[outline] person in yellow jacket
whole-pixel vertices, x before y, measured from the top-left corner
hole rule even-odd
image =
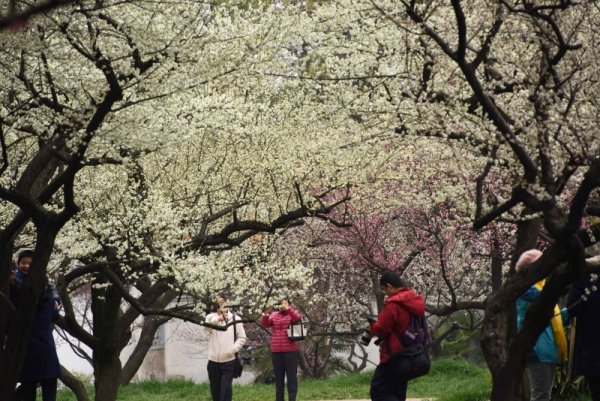
[[[562,320],[566,320],[566,309],[561,310],[555,305],[555,312],[549,324],[536,341],[534,348],[527,361],[527,371],[529,378],[531,393],[531,401],[550,401],[551,393],[557,364],[566,362],[568,353],[566,336]],[[546,281],[542,280],[529,288],[516,302],[518,330],[522,327],[525,315],[532,302],[539,296]],[[520,256],[515,267],[517,272],[521,272],[536,261],[542,254],[540,250],[533,249],[525,252]]]

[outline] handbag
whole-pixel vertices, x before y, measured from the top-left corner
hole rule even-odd
[[[239,352],[236,352],[234,361],[233,378],[238,378],[242,375],[243,369],[243,361]],[[236,315],[234,313],[233,317],[234,337],[234,344],[236,340],[237,342],[237,333],[236,328],[235,317]]]
[[[290,324],[290,325],[287,330],[287,334],[289,339],[292,341],[299,341],[304,340],[306,336],[306,332],[302,320],[301,320],[295,324]]]
[[[415,345],[405,348],[390,354],[390,359],[395,365],[395,373],[403,379],[406,380],[410,380],[425,375],[429,372],[431,364],[428,353],[426,352],[425,347],[421,344],[415,344]]]

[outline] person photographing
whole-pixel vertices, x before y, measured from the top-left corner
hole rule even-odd
[[[287,376],[288,401],[295,401],[298,389],[297,373],[298,361],[298,343],[291,340],[288,336],[287,330],[289,326],[299,322],[302,316],[290,305],[289,299],[282,299],[279,304],[272,307],[267,308],[264,312],[261,319],[261,323],[265,328],[272,327],[271,348],[272,363],[275,376],[276,392],[276,401],[284,401],[284,384]]]
[[[243,346],[246,342],[246,335],[242,322],[236,323],[239,319],[235,314],[231,312],[227,306],[225,298],[219,297],[216,301],[213,307],[214,311],[206,316],[206,322],[212,325],[219,326],[226,326],[226,330],[220,330],[209,327],[205,327],[209,334],[209,338],[208,363],[207,367],[212,401],[232,401],[232,385],[236,360],[236,353],[240,352]]]

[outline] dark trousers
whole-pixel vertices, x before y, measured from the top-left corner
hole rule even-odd
[[[400,375],[396,371],[396,365],[391,360],[383,364],[379,364],[376,369],[373,377],[371,381],[371,388],[370,393],[372,401],[405,401],[406,399],[407,386],[408,380],[402,380]]]
[[[275,376],[276,392],[276,401],[284,401],[284,383],[287,375],[288,401],[296,401],[298,386],[297,376],[298,356],[298,352],[272,352],[272,363]]]
[[[592,401],[600,401],[600,376],[586,376],[586,380],[590,388],[592,397]]]
[[[233,375],[235,360],[220,363],[209,361],[207,367],[209,379],[212,401],[232,401],[232,387]]]
[[[531,401],[550,401],[556,368],[556,364],[552,363],[528,363],[526,367],[530,385]]]
[[[57,389],[57,379],[55,378],[53,379],[48,379],[40,382],[42,390],[42,401],[56,401]],[[36,401],[36,396],[37,382],[26,382],[21,384],[20,389],[21,401]]]

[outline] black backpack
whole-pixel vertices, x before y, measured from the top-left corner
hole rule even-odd
[[[420,344],[428,352],[430,351],[432,342],[431,341],[431,336],[425,315],[414,315],[412,314],[407,328],[401,338],[402,345],[407,348]]]
[[[404,348],[391,354],[390,358],[396,366],[395,370],[402,380],[410,380],[425,375],[429,372],[431,364],[429,357],[429,352],[431,348],[431,335],[424,315],[414,315],[407,311],[410,315],[410,320],[406,330],[400,338]]]

